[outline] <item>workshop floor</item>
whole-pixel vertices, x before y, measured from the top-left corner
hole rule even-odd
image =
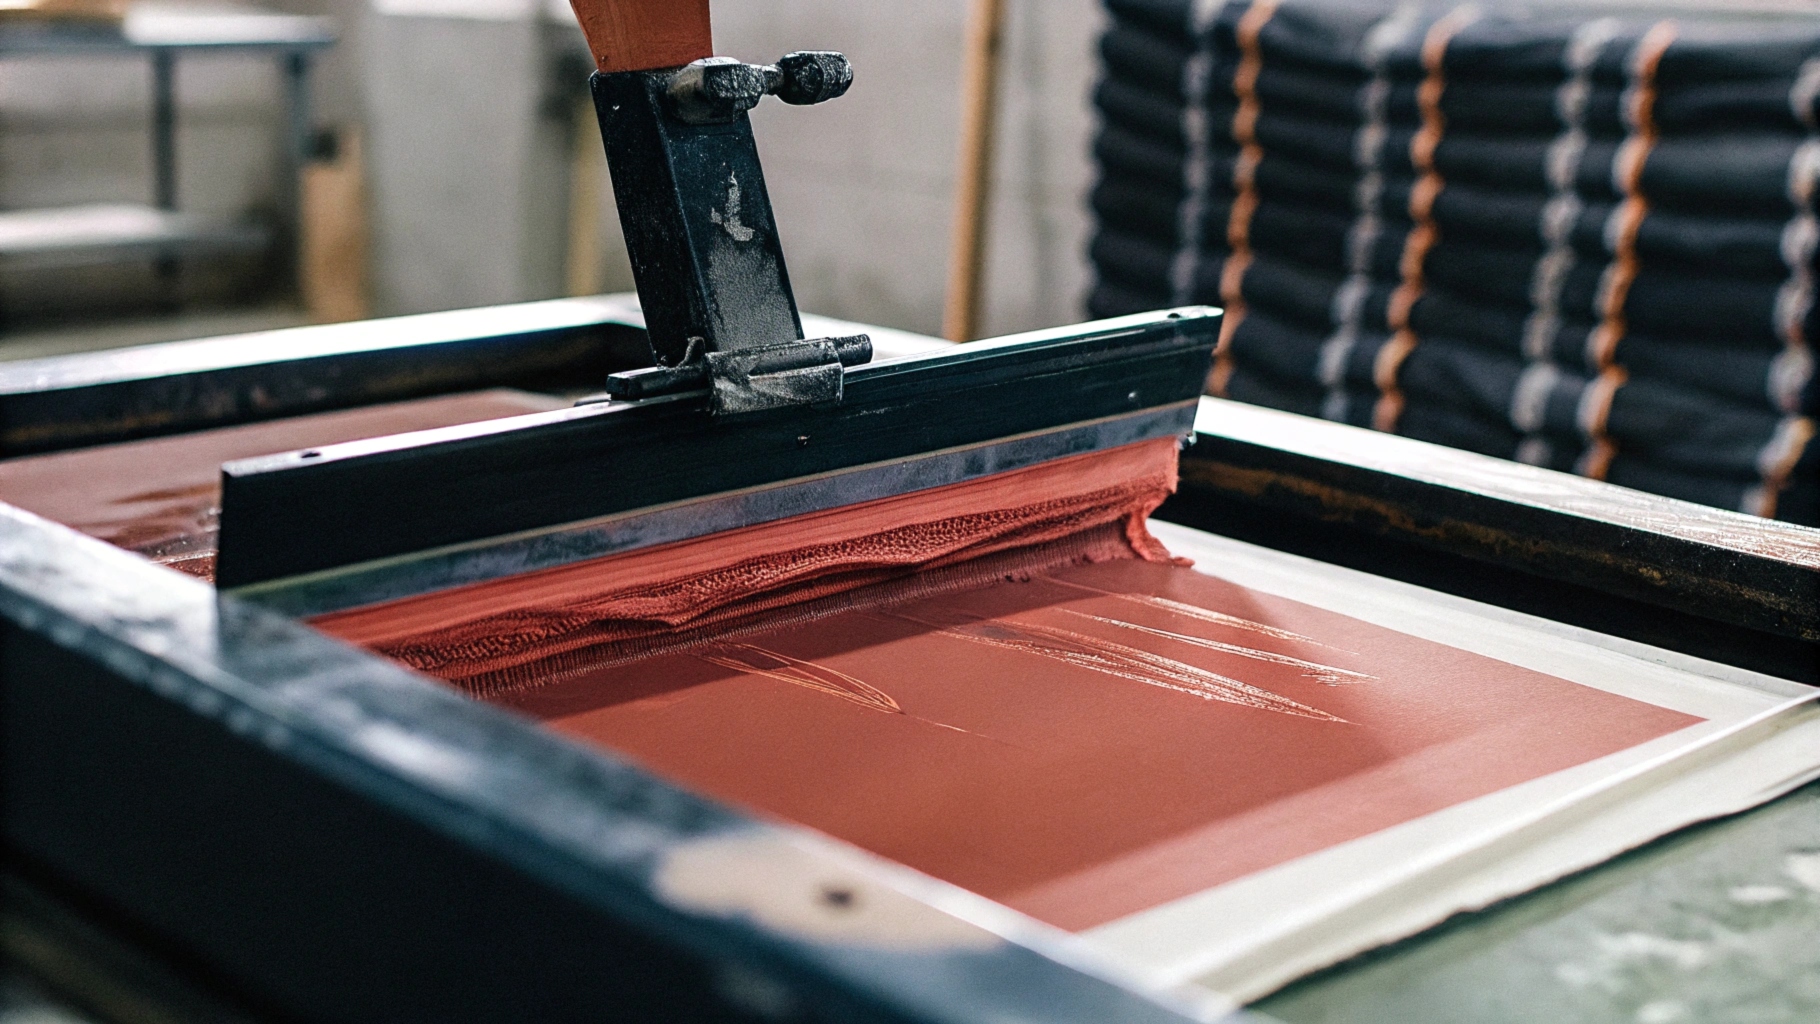
[[[0,1024],[94,1024],[93,1020],[57,1002],[36,985],[17,973],[11,964],[0,964]]]
[[[1749,813],[1678,833],[1596,869],[1479,914],[1464,915],[1439,928],[1295,985],[1258,1005],[1260,1010],[1289,1024],[1404,1024],[1433,1021],[1454,1024],[1517,1024],[1539,1020],[1577,1024],[1810,1024],[1820,1016],[1820,868],[1820,783]]]

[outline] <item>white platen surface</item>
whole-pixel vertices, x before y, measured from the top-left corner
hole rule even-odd
[[[1151,528],[1174,553],[1195,559],[1197,570],[1251,588],[1708,720],[1649,743],[1443,810],[1092,929],[1082,937],[1158,990],[1198,988],[1242,1004],[1358,953],[1417,933],[1457,913],[1478,909],[1595,865],[1689,824],[1751,808],[1820,777],[1820,690],[1161,522]]]

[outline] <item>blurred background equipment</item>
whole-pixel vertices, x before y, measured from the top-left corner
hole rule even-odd
[[[8,114],[36,113],[4,127],[6,148],[24,156],[12,166],[5,212],[0,221],[0,328],[94,313],[96,306],[130,309],[136,304],[174,310],[193,298],[255,288],[261,280],[295,273],[294,242],[299,222],[295,182],[308,153],[311,119],[309,75],[314,56],[334,42],[333,28],[323,19],[236,10],[32,0],[0,10],[0,61],[61,57],[77,71],[58,82],[69,91],[8,90]],[[251,55],[278,63],[283,99],[273,156],[275,187],[237,210],[207,201],[193,206],[185,200],[198,191],[184,182],[197,155],[180,130],[179,73],[196,57]],[[132,202],[119,195],[75,195],[85,180],[113,191],[106,143],[87,146],[96,167],[60,167],[67,155],[51,139],[84,104],[82,65],[97,61],[138,63],[146,66],[143,201]],[[16,87],[34,83],[30,77],[8,76]],[[27,208],[14,208],[14,198],[38,199]],[[218,180],[203,171],[204,188]]]
[[[1224,304],[1230,314],[1212,393],[1568,471],[1674,497],[1808,524],[1820,522],[1814,359],[1815,185],[1820,179],[1820,24],[1810,15],[1680,4],[1607,13],[1586,3],[1522,9],[1468,5],[1299,0],[1108,0],[1115,21],[1102,40],[1096,211],[1094,313],[1108,315],[1190,301]]]
[[[118,24],[126,16],[127,4],[122,0],[7,0],[0,4],[0,20],[28,23],[97,24],[103,25]]]

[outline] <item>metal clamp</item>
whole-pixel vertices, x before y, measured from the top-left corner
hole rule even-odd
[[[591,83],[656,367],[613,377],[608,383],[608,398],[644,398],[709,389],[716,417],[841,401],[844,368],[870,359],[870,341],[864,337],[805,341],[747,112],[767,94],[799,106],[841,97],[853,83],[852,66],[840,53],[808,51],[789,54],[773,65],[757,66],[722,57],[705,57],[682,67],[596,74]]]
[[[812,340],[706,354],[705,358],[670,367],[659,366],[609,375],[605,394],[582,399],[578,404],[595,404],[606,401],[630,401],[700,390],[711,390],[711,412],[718,417],[788,406],[838,404],[842,398],[845,367],[869,363],[873,353],[869,335],[854,336]]]
[[[749,65],[728,57],[711,57],[693,62],[673,74],[664,92],[672,115],[689,124],[725,123],[752,109],[766,94],[778,96],[783,102],[794,105],[813,105],[843,96],[853,83],[853,70],[846,56],[834,51],[802,51],[786,55],[774,65]]]

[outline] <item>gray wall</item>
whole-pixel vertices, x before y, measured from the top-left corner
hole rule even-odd
[[[843,49],[856,63],[856,86],[841,101],[805,110],[768,103],[755,113],[755,123],[796,287],[805,308],[934,334],[940,327],[958,143],[960,60],[967,4],[962,0],[885,3],[844,0],[716,0],[717,48],[742,60],[770,60],[793,48]],[[1095,74],[1093,48],[1101,17],[1093,0],[1010,0],[986,283],[985,330],[995,334],[1077,320],[1086,287],[1086,190],[1091,186],[1089,94]]]
[[[0,60],[0,209],[51,207],[92,202],[151,202],[149,67],[145,59],[129,57],[35,57]],[[179,62],[179,203],[186,209],[229,220],[271,210],[281,157],[279,73],[273,60],[239,55],[199,55]],[[26,322],[41,317],[139,312],[159,292],[149,262],[110,268],[13,269],[0,276],[0,308]],[[184,293],[207,302],[225,301],[258,282],[263,273],[260,263],[243,259],[215,263],[185,274]],[[17,327],[10,319],[0,330]]]
[[[371,284],[377,313],[404,314],[553,297],[563,292],[568,220],[568,185],[575,121],[569,93],[585,87],[585,65],[576,30],[535,17],[485,18],[395,12],[395,8],[370,15],[363,24],[366,151],[372,251]],[[562,74],[564,50],[576,51]],[[419,4],[411,10],[448,10]]]

